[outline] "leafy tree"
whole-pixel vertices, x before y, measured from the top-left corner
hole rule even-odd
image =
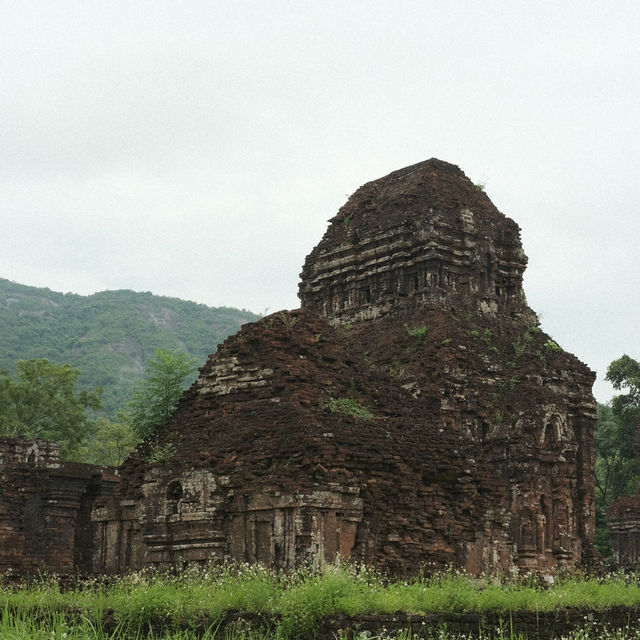
[[[609,533],[606,522],[606,512],[610,505],[620,498],[636,494],[640,480],[640,467],[634,445],[637,441],[640,412],[640,363],[625,355],[609,364],[606,379],[612,382],[615,389],[628,392],[615,396],[608,405],[598,405],[598,419],[595,437],[596,461],[596,544],[604,555],[610,555]]]
[[[81,450],[78,455],[78,459],[87,462],[98,465],[118,466],[122,464],[128,455],[135,447],[140,440],[133,428],[129,414],[120,412],[116,422],[103,417],[97,419],[95,433],[91,440]]]
[[[81,372],[68,364],[55,364],[46,359],[34,359],[17,361],[15,378],[6,370],[0,371],[0,435],[19,435],[61,442],[61,457],[66,458],[72,457],[78,450],[82,441],[91,435],[94,425],[89,409],[98,410],[101,405],[101,389],[76,391],[76,384]]]
[[[103,389],[101,414],[118,423],[117,414],[129,401],[147,366],[147,356],[153,358],[156,349],[183,349],[203,362],[219,343],[238,330],[243,323],[257,320],[258,316],[247,311],[223,307],[213,308],[179,299],[132,291],[105,291],[88,296],[58,293],[48,289],[25,286],[0,278],[0,370],[6,368],[15,373],[15,364],[18,359],[47,358],[52,362],[68,363],[84,372],[78,382],[81,387],[89,390],[99,387]]]
[[[617,390],[626,389],[628,393],[617,396],[614,401],[620,408],[627,407],[637,411],[640,406],[640,363],[625,354],[620,358],[612,362],[607,369],[606,379],[612,383],[613,387]]]
[[[140,437],[145,437],[151,434],[157,428],[166,423],[174,411],[183,392],[193,374],[196,370],[196,359],[181,350],[169,350],[157,349],[156,354],[156,359],[148,362],[145,380],[140,383],[129,404],[134,432]]]
[[[620,412],[615,410],[612,403],[598,406],[598,419],[595,437],[595,446],[597,455],[596,468],[596,485],[597,497],[604,508],[608,508],[611,503],[623,496],[632,495],[636,492],[640,475],[637,458],[633,445],[637,426],[636,421],[637,413],[629,410]]]

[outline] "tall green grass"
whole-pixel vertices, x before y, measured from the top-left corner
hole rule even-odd
[[[455,572],[407,581],[389,581],[371,569],[346,565],[330,566],[319,572],[301,570],[293,573],[275,573],[258,566],[240,565],[188,569],[176,576],[140,573],[117,579],[97,578],[78,583],[73,589],[63,589],[55,579],[42,579],[18,588],[0,584],[0,640],[26,638],[111,640],[153,638],[185,640],[195,637],[211,640],[220,638],[256,640],[260,638],[300,638],[310,634],[328,615],[392,614],[398,612],[419,615],[438,613],[505,612],[530,611],[544,612],[568,608],[589,609],[603,611],[617,606],[640,607],[640,581],[637,576],[614,574],[604,577],[575,577],[559,580],[556,584],[545,587],[532,580],[502,581],[493,578],[477,579]],[[229,611],[243,611],[262,615],[265,629],[246,627],[224,630],[222,622]],[[639,633],[631,637],[640,639]]]

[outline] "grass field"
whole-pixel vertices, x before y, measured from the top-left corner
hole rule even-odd
[[[388,581],[370,569],[347,566],[328,566],[322,572],[301,571],[291,574],[276,574],[260,567],[245,565],[187,569],[178,576],[135,574],[117,579],[98,578],[79,582],[71,588],[62,588],[55,579],[43,577],[18,588],[6,582],[0,589],[0,639],[69,640],[115,640],[152,638],[156,640],[259,640],[313,637],[314,631],[327,616],[339,614],[350,616],[403,612],[417,616],[434,614],[503,612],[507,621],[509,615],[519,611],[547,612],[572,608],[602,612],[618,607],[640,607],[640,576],[616,574],[599,577],[574,577],[557,580],[555,584],[544,586],[532,579],[503,581],[495,579],[475,579],[456,573],[421,578],[410,581]],[[417,634],[408,630],[387,633],[382,629],[374,633],[355,635],[358,640],[366,638],[407,640],[427,636],[443,640],[456,637],[441,629]],[[640,640],[640,630],[630,629],[624,632],[599,630],[597,636],[587,622],[585,628],[574,633],[570,638],[631,638]],[[225,627],[222,623],[229,611],[243,611],[254,615],[254,622]],[[520,638],[505,625],[504,631],[483,638]],[[346,632],[335,634],[337,639],[346,638]]]

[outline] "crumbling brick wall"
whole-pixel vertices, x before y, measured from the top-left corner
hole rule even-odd
[[[48,571],[67,577],[79,570],[87,570],[92,554],[93,537],[91,531],[90,512],[94,497],[101,492],[109,493],[118,479],[103,470],[89,465],[59,462],[59,444],[38,440],[5,437],[0,439],[0,481],[2,488],[0,492],[0,573],[18,576],[27,574]]]

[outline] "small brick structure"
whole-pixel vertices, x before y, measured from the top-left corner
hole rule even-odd
[[[609,509],[607,515],[608,525],[610,530],[612,554],[614,563],[619,566],[636,567],[640,564],[640,495],[624,498],[613,503]]]
[[[459,168],[433,158],[362,186],[338,212],[318,246],[306,258],[300,286],[301,309],[278,312],[246,326],[225,341],[200,369],[200,376],[183,397],[172,419],[133,453],[118,471],[120,481],[113,493],[104,475],[93,491],[88,534],[76,538],[78,567],[101,573],[149,567],[170,568],[223,557],[285,569],[348,558],[375,565],[397,575],[456,566],[472,573],[569,570],[593,560],[595,403],[591,391],[595,374],[541,331],[521,287],[526,261],[516,223],[505,217]]]
[[[2,437],[0,443],[0,574],[20,576],[41,572],[53,572],[64,577],[73,575],[78,570],[90,570],[92,541],[90,515],[96,496],[112,494],[118,480],[112,469],[77,463],[59,462],[59,444],[38,440]]]

